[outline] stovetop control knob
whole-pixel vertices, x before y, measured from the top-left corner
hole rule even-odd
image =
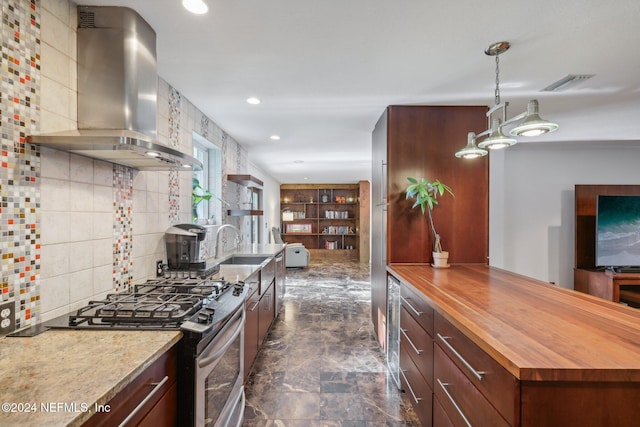
[[[197,318],[197,322],[202,324],[206,324],[211,322],[214,314],[216,310],[210,307],[204,307],[198,314]]]

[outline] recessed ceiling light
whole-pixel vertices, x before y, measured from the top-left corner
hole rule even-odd
[[[260,99],[253,97],[251,97],[246,99],[246,102],[252,105],[257,105],[261,103]]]
[[[185,9],[194,14],[198,14],[199,15],[204,14],[208,11],[208,7],[203,0],[182,0],[182,4]]]
[[[276,134],[270,136],[271,141],[272,140],[276,140],[274,141],[280,140],[280,136],[278,135],[274,135]]]

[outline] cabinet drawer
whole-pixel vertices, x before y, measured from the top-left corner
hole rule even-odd
[[[275,260],[272,258],[261,268],[260,273],[260,294],[262,295],[267,289],[275,279]]]
[[[456,427],[453,423],[449,418],[443,407],[440,404],[437,398],[433,400],[433,425],[439,427]]]
[[[421,422],[421,426],[432,426],[432,412],[433,394],[431,389],[411,359],[406,351],[404,351],[401,344],[400,357],[400,375],[401,387],[405,392]]]
[[[454,426],[469,426],[506,427],[510,425],[478,390],[467,377],[445,353],[440,347],[436,346],[434,350],[435,367],[434,372],[434,396]]]
[[[516,403],[520,398],[518,380],[461,332],[439,314],[435,313],[435,342],[442,350],[467,378],[470,383],[474,385],[511,425],[516,425],[519,418],[519,407]],[[438,374],[436,369],[434,373],[434,382]],[[440,387],[434,383],[434,390]]]
[[[148,415],[151,422],[157,414],[162,414],[162,421],[155,425],[159,427],[177,425],[177,395],[176,391],[177,371],[177,361],[178,357],[176,345],[162,355],[113,397],[108,402],[109,411],[97,412],[82,425],[86,427],[119,425],[131,415],[132,419],[125,425],[150,425],[143,422]]]
[[[429,335],[433,336],[434,324],[434,311],[430,305],[420,295],[403,284],[401,287],[401,296],[402,306],[406,308],[407,310],[416,320]]]
[[[401,318],[400,323],[401,332],[400,336],[401,346],[401,350],[406,349],[407,353],[431,388],[433,388],[433,339],[422,327],[408,312],[403,305],[400,311]]]

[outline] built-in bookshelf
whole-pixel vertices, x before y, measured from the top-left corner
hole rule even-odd
[[[369,204],[369,182],[362,181],[357,184],[282,184],[280,190],[281,216],[281,232],[284,242],[301,243],[315,256],[328,257],[341,257],[368,262],[369,252],[368,208]],[[362,229],[361,218],[366,215],[366,230]],[[361,255],[366,256],[366,260],[362,260]],[[366,206],[362,201],[366,197]]]

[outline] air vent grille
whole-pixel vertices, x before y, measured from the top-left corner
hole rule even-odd
[[[96,28],[95,21],[95,13],[93,12],[88,11],[86,12],[79,12],[78,21],[79,19],[79,28]]]
[[[558,92],[567,90],[570,87],[589,79],[595,75],[581,74],[570,74],[542,89],[543,92]]]

